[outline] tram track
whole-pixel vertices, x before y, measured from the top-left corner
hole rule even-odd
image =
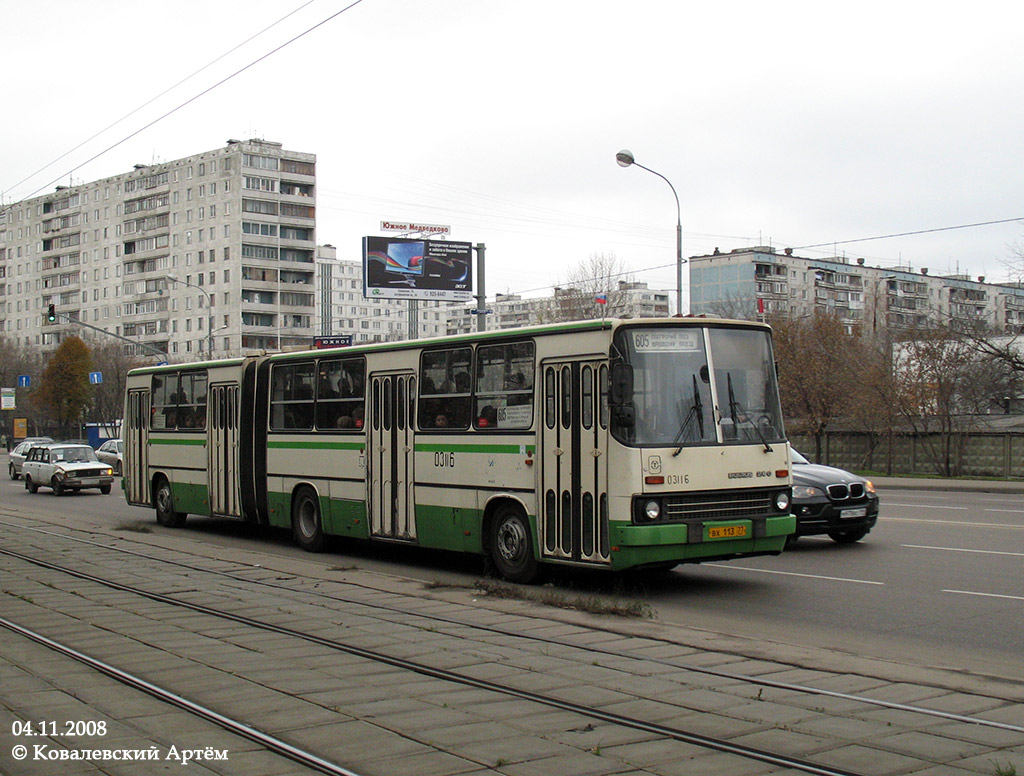
[[[0,549],[1,554],[50,570],[164,604],[299,639],[368,660],[433,678],[528,701],[608,723],[643,731],[672,740],[808,773],[850,776],[852,772],[825,766],[800,758],[786,756],[634,717],[593,709],[550,695],[532,692],[509,685],[466,675],[315,635],[157,593],[5,549]],[[28,526],[0,521],[1,525],[58,536],[71,541],[179,567],[193,572],[220,576],[237,582],[279,589],[293,595],[298,594],[423,618],[428,621],[442,622],[542,643],[581,649],[580,645],[555,638],[516,633],[496,627],[464,622],[452,617],[406,610],[385,604],[376,604],[318,591],[311,591],[192,564]],[[686,665],[682,663],[590,646],[587,653],[645,660],[709,676],[747,682],[764,687],[822,695],[845,700],[858,701],[890,709],[919,713],[961,723],[981,725],[1024,734],[1021,726],[871,698],[742,675],[713,668]]]
[[[145,599],[323,646],[360,658],[447,682],[524,700],[550,708],[573,713],[585,718],[648,733],[681,743],[818,776],[860,776],[854,772],[823,765],[801,758],[784,755],[659,723],[593,708],[545,694],[539,693],[394,656],[268,622],[148,591],[9,550],[0,548],[0,554],[46,569],[121,592],[136,595]],[[231,720],[138,678],[119,671],[96,659],[37,634],[32,634],[0,617],[0,626],[16,631],[46,646],[90,665],[111,677],[161,698],[196,715],[237,732]],[[280,743],[285,746],[279,753],[297,760],[304,755],[301,750],[289,753],[288,745],[268,737],[249,735],[250,739],[276,751]],[[324,760],[322,765],[309,764],[322,772],[351,776],[353,772],[344,769],[332,771],[323,768],[338,767]]]
[[[843,692],[812,686],[747,675],[718,668],[693,664],[648,655],[636,656],[620,650],[612,651],[596,645],[587,645],[586,650],[589,655],[602,655],[615,658],[631,657],[699,675],[747,683],[755,687],[800,693],[838,700],[858,702],[870,706],[897,711],[913,713],[964,724],[970,724],[1024,734],[1024,726],[973,716],[958,714],[917,704],[901,703],[867,695]],[[86,539],[53,533],[61,538],[179,567],[190,571],[215,575],[236,581],[299,594],[314,596],[319,600],[326,600],[399,614],[409,614],[408,610],[382,603],[375,603],[321,591],[310,591],[169,559],[137,551],[120,548]],[[426,621],[460,626],[530,642],[580,650],[580,645],[555,637],[515,632],[489,625],[468,622],[456,618],[418,611],[415,616]],[[42,529],[18,525],[0,520],[0,525],[45,533],[52,533]],[[988,694],[991,699],[1014,703],[1013,699]],[[347,586],[362,587],[356,583],[344,582]]]
[[[38,644],[87,666],[119,683],[140,691],[161,701],[214,724],[227,731],[253,742],[266,749],[295,762],[329,776],[361,776],[357,772],[339,765],[242,722],[197,703],[167,689],[23,626],[19,625],[4,617],[0,617],[0,626]]]

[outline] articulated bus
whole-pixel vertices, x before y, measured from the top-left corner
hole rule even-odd
[[[780,553],[796,522],[790,511],[791,481],[769,327],[757,323],[696,318],[577,322],[431,339],[141,368],[129,373],[124,426],[124,485],[128,503],[154,508],[160,525],[181,527],[187,514],[222,517],[291,529],[299,546],[320,551],[329,535],[483,554],[509,581],[530,582],[545,563],[618,570]]]

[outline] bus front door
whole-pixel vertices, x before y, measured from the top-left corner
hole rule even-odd
[[[127,409],[122,432],[124,445],[122,470],[125,478],[126,499],[128,503],[138,505],[152,505],[152,495],[149,483],[148,458],[151,397],[148,390],[133,390],[128,392],[126,405]]]
[[[217,516],[242,517],[241,506],[239,466],[239,387],[237,383],[210,385],[207,413],[208,489],[210,513]]]
[[[542,554],[546,557],[596,563],[610,563],[610,552],[608,526],[607,467],[608,414],[606,397],[607,365],[605,361],[575,361],[554,363],[545,362],[543,366],[544,414],[541,430],[542,500],[540,533]]]
[[[414,442],[413,425],[414,419],[415,377],[411,374],[377,374],[370,374],[370,397],[367,460],[368,505],[371,533],[374,537],[408,541],[416,539],[414,486]]]

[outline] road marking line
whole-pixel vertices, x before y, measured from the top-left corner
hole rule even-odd
[[[1009,595],[986,593],[971,591],[945,589],[941,592],[977,596],[1016,600],[1024,601],[1024,596]]]
[[[885,501],[885,506],[914,507],[918,508],[935,509],[963,510],[967,510],[969,507],[959,506],[947,506],[923,504],[907,504]]]
[[[1011,509],[989,508],[984,508],[983,511],[988,512],[1002,512],[1016,514],[1022,514],[1022,510],[1018,509]]]
[[[1024,529],[1024,525],[1020,525],[993,523],[976,523],[963,521],[934,520],[923,518],[917,518],[881,517],[879,518],[889,522],[906,522],[936,524],[978,527],[990,527],[1016,529],[1019,530]]]
[[[884,585],[887,583],[881,582],[853,579],[800,573],[738,566],[733,564],[711,563],[706,563],[701,565],[763,573],[775,574],[809,578],[832,581],[849,582],[872,585]]]
[[[1015,552],[997,551],[957,548],[917,545],[905,544],[902,547],[911,548],[959,552],[986,554],[1000,555],[1020,557],[1024,557],[1024,553]]]

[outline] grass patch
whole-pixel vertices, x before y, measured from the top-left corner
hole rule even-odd
[[[527,589],[489,580],[481,580],[475,585],[480,594],[498,598],[527,601],[553,607],[590,613],[638,619],[654,619],[654,612],[650,605],[641,601],[618,602],[604,599],[598,596],[573,594],[554,588]]]
[[[141,521],[133,521],[129,522],[123,522],[115,526],[114,530],[121,531],[141,533],[152,533],[152,528],[148,523]]]
[[[426,581],[422,586],[424,590],[465,589],[468,589],[470,586],[461,583],[439,580]]]

